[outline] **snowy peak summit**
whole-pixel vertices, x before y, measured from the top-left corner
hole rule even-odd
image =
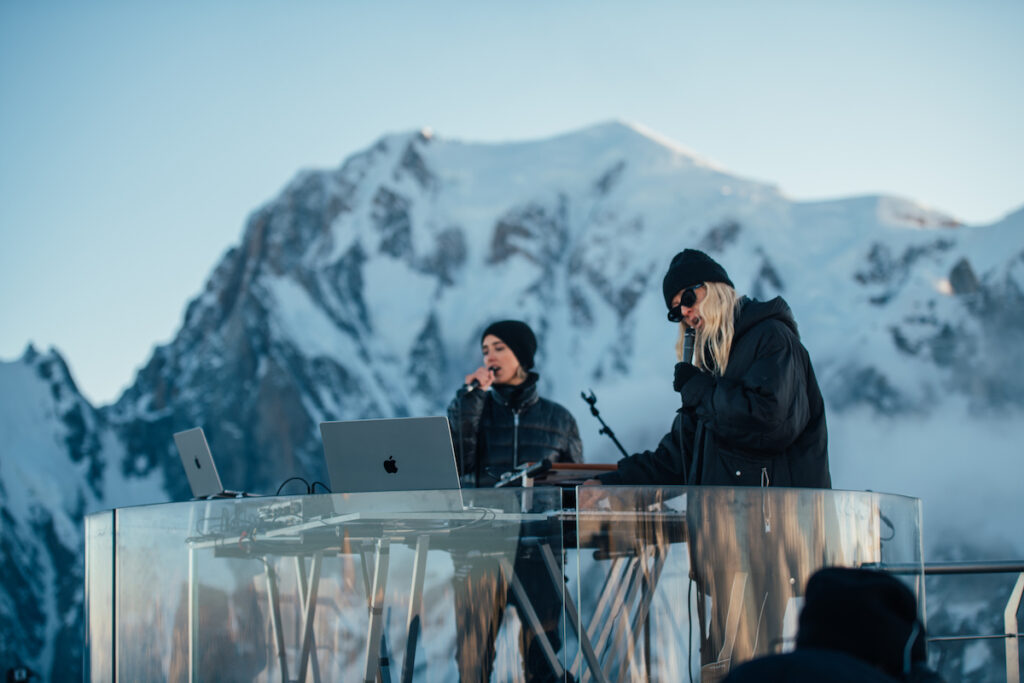
[[[986,272],[966,271],[974,236],[949,217],[903,199],[882,196],[802,203],[790,201],[773,187],[730,175],[640,126],[614,121],[537,141],[484,144],[450,140],[425,130],[387,135],[331,171],[304,171],[249,218],[241,244],[227,253],[187,312],[179,337],[158,351],[110,415],[162,452],[172,430],[202,423],[238,487],[265,486],[297,471],[320,471],[319,420],[438,413],[463,375],[474,367],[479,330],[498,316],[524,318],[538,333],[545,390],[571,407],[580,387],[661,387],[664,364],[670,363],[672,330],[664,325],[658,280],[671,255],[687,245],[704,249],[725,264],[740,289],[759,298],[786,295],[823,370],[827,392],[838,408],[862,404],[917,410],[949,379],[940,340],[950,320],[977,315],[935,283],[944,280],[985,285]],[[275,457],[255,467],[242,466],[242,452],[275,452]],[[654,432],[661,424],[637,414],[637,431]],[[865,342],[877,353],[867,362],[855,350]],[[921,367],[907,375],[907,356]],[[922,317],[921,306],[943,312]],[[600,455],[604,443],[588,443]]]
[[[176,338],[156,350],[115,405],[96,410],[79,395],[63,358],[29,349],[20,361],[0,364],[0,511],[18,552],[0,553],[0,604],[12,605],[25,624],[0,625],[0,648],[15,647],[56,679],[77,678],[79,657],[56,647],[81,633],[81,514],[90,509],[190,497],[172,439],[173,432],[202,425],[227,488],[272,494],[290,476],[326,482],[318,423],[327,420],[440,414],[465,375],[480,365],[480,332],[494,319],[521,318],[537,332],[541,392],[570,409],[580,426],[588,462],[613,462],[619,454],[599,432],[579,394],[592,389],[601,399],[601,412],[631,451],[653,447],[669,425],[679,398],[670,388],[677,328],[666,322],[660,280],[673,254],[686,247],[702,248],[722,264],[741,292],[763,300],[782,295],[793,310],[827,400],[835,485],[912,492],[898,472],[912,472],[910,487],[954,476],[961,453],[943,441],[921,445],[929,418],[981,436],[970,447],[994,463],[1012,442],[1012,452],[984,483],[995,491],[1019,469],[1019,441],[1000,441],[979,417],[1019,412],[1024,405],[1024,210],[990,227],[969,227],[912,201],[882,195],[797,203],[768,184],[741,178],[636,124],[612,121],[541,140],[482,144],[444,138],[427,129],[384,136],[331,170],[304,170],[248,218],[241,240],[217,262],[201,292],[188,305]],[[885,431],[906,424],[915,447],[899,449]],[[1017,492],[997,497],[986,492],[986,501],[1016,501]]]

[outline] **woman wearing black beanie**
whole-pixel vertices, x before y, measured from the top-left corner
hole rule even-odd
[[[537,386],[538,374],[532,371],[537,344],[533,331],[522,321],[506,320],[490,324],[481,335],[482,365],[467,376],[448,409],[463,487],[492,487],[502,475],[529,461],[582,462],[582,446],[576,422],[568,410],[559,404],[539,396]],[[495,641],[506,603],[519,607],[515,594],[511,592],[499,565],[493,557],[460,557],[454,554],[455,576],[453,583],[456,623],[456,661],[461,682],[490,681],[495,653]],[[563,603],[540,554],[521,544],[516,553],[514,573],[531,597],[533,611],[551,647],[557,652],[561,646],[560,622]],[[549,665],[542,643],[533,628],[523,627],[519,640],[526,682],[530,683],[562,682]]]
[[[482,365],[465,377],[465,386],[459,390],[448,409],[463,486],[493,486],[502,475],[522,464],[546,459],[555,462],[582,462],[582,447],[576,422],[570,412],[559,404],[539,396],[537,388],[538,374],[532,371],[538,343],[530,327],[521,321],[505,320],[488,325],[481,336]]]
[[[801,343],[791,309],[781,297],[762,302],[739,296],[723,267],[699,250],[687,249],[674,256],[662,284],[669,320],[680,326],[673,385],[683,402],[671,427],[656,449],[620,459],[617,470],[598,477],[603,484],[776,486],[831,488],[824,404],[807,351]],[[695,330],[693,359],[683,358],[685,332]]]

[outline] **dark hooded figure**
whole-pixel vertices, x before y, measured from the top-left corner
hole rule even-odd
[[[531,328],[521,321],[507,320],[490,324],[481,336],[482,366],[465,377],[465,386],[458,391],[448,410],[461,478],[465,487],[489,487],[520,465],[548,460],[552,462],[582,462],[582,447],[575,419],[564,406],[538,396],[538,374],[532,371],[537,342]],[[528,538],[545,538],[551,531],[548,523],[535,530],[526,522],[520,530],[513,571],[531,604],[522,604],[510,584],[493,552],[451,553],[455,569],[453,584],[456,624],[456,661],[461,683],[476,683],[490,680],[495,656],[495,642],[507,604],[518,609],[523,625],[519,640],[526,683],[563,682],[560,662],[553,667],[544,647],[549,644],[555,654],[560,651],[564,584],[554,583],[538,544],[524,542]],[[536,617],[536,626],[530,623],[528,613]]]
[[[918,616],[917,603],[913,593],[894,576],[872,570],[831,567],[817,571],[807,583],[804,607],[800,615],[795,652],[756,659],[731,670],[726,683],[796,683],[819,681],[897,683],[942,683],[942,678],[927,666],[925,630]]]
[[[791,308],[780,297],[764,302],[738,296],[725,270],[705,253],[688,248],[674,257],[662,283],[669,320],[680,326],[673,386],[680,393],[682,404],[670,429],[656,449],[620,459],[617,470],[598,477],[603,484],[773,486],[831,488],[824,404],[807,351],[801,343]],[[695,329],[695,345],[692,361],[683,357],[685,331]]]

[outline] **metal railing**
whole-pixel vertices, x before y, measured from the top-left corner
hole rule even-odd
[[[928,637],[927,642],[951,642],[955,641],[1005,639],[1006,667],[1006,683],[1020,683],[1019,640],[1022,636],[1018,627],[1017,613],[1024,595],[1024,561],[1011,560],[1009,561],[935,562],[924,562],[923,567],[924,575],[970,575],[1008,573],[1017,573],[1018,577],[1008,598],[1004,613],[1004,634],[980,634]],[[914,563],[872,563],[863,565],[864,568],[880,570],[895,574],[920,574],[923,565]]]

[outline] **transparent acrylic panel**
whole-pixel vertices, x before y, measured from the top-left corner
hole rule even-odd
[[[823,566],[867,566],[898,563],[909,568],[904,576],[923,606],[920,509],[918,500],[875,493],[804,489],[708,487],[642,488],[588,486],[577,489],[578,592],[580,648],[570,668],[582,680],[678,681],[692,673],[694,680],[719,680],[733,666],[754,657],[793,649],[806,579]]]
[[[469,679],[493,668],[494,680],[522,680],[526,667],[559,674],[565,664],[563,596],[565,586],[560,489],[485,489],[469,490],[229,499],[123,509],[116,512],[116,677],[120,680],[224,681],[363,680],[380,672],[390,680],[457,681],[460,667]],[[526,645],[527,661],[520,653],[520,637]]]
[[[1024,640],[1018,638],[992,637],[997,634],[1022,633],[1024,622],[1024,604],[1020,601],[1024,583],[1024,574],[1012,572],[949,574],[930,575],[927,579],[929,599],[932,603],[927,626],[929,666],[947,681],[969,680],[983,682],[1021,680],[1013,674],[1024,671]],[[1000,557],[970,559],[979,563],[1005,561]],[[934,608],[941,604],[942,610]]]
[[[85,681],[113,681],[114,626],[112,601],[114,581],[114,514],[111,510],[87,516],[85,520],[86,541],[85,548],[85,641],[83,670]]]

